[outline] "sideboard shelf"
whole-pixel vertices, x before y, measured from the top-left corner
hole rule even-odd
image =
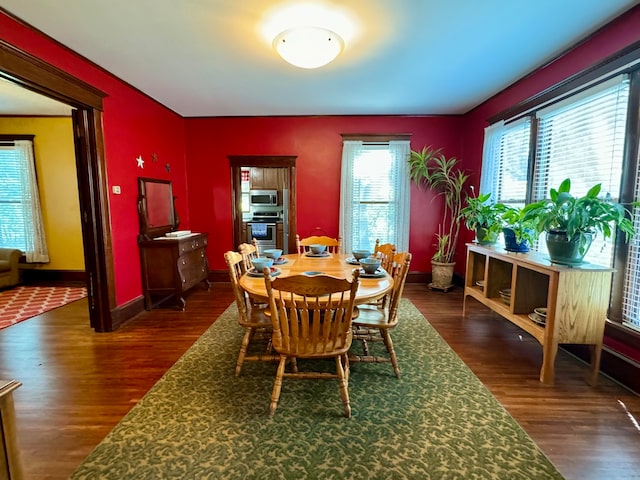
[[[467,298],[471,297],[533,336],[543,347],[543,359],[539,381],[551,385],[554,380],[554,365],[558,344],[582,344],[590,346],[591,362],[590,384],[595,384],[597,380],[613,269],[587,263],[572,267],[552,264],[547,256],[537,253],[512,253],[500,248],[469,243],[467,247],[467,257],[463,309],[465,316]],[[546,323],[540,326],[528,317],[537,306],[547,308]],[[511,289],[510,303],[506,304],[498,292],[506,287]],[[484,281],[484,286],[478,286],[477,281]]]

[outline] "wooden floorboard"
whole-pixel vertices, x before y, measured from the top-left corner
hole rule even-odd
[[[24,384],[14,394],[21,454],[27,479],[62,479],[67,477],[113,427],[234,300],[228,284],[213,284],[209,293],[196,287],[188,296],[186,310],[160,309],[143,313],[117,331],[110,333],[95,333],[89,328],[86,299],[79,301],[0,331],[0,378],[15,379]],[[640,398],[602,376],[597,387],[587,385],[588,367],[565,352],[560,352],[556,361],[556,382],[554,386],[542,385],[538,380],[542,355],[540,346],[533,338],[471,299],[466,317],[462,318],[462,295],[459,287],[449,292],[431,291],[424,285],[409,283],[404,291],[453,349],[498,399],[568,479],[640,479]]]

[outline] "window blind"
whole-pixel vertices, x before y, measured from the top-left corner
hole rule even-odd
[[[515,207],[523,207],[526,200],[528,172],[528,164],[530,141],[531,119],[527,117],[518,122],[506,126],[500,141],[500,146],[498,154],[498,165],[495,189],[494,200]]]
[[[23,202],[30,199],[23,197],[29,193],[24,191],[22,185],[27,180],[23,174],[24,170],[19,151],[13,146],[0,146],[0,246],[6,248],[16,248],[26,252],[27,241],[25,235],[26,229]]]
[[[557,188],[565,178],[571,178],[571,193],[575,196],[584,195],[595,184],[602,183],[602,195],[609,193],[616,202],[619,196],[621,180],[625,130],[629,92],[629,83],[626,76],[620,76],[537,113],[538,127],[532,201],[548,198],[550,188]],[[613,239],[606,242],[598,235],[584,260],[603,265],[613,265]],[[546,251],[545,242],[539,242],[539,250]]]
[[[623,324],[640,331],[640,235],[635,235],[629,242],[628,254],[623,286],[622,316]],[[636,232],[640,232],[640,208],[636,207],[633,212],[633,221]],[[640,172],[636,176],[636,183],[634,197],[634,201],[640,201]]]
[[[48,252],[40,204],[32,141],[17,139],[10,145],[1,145],[0,153],[0,246],[20,249],[24,252],[28,263],[37,262],[49,262]]]

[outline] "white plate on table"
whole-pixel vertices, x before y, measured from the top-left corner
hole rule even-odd
[[[318,258],[330,256],[330,253],[325,251],[326,252],[324,252],[317,254],[311,252],[307,252],[305,255],[309,257],[313,257]]]
[[[346,262],[347,263],[353,265],[358,265],[360,264],[358,260],[354,257],[349,257],[345,260]]]
[[[366,273],[361,267],[360,272],[360,277],[365,278],[381,278],[385,276],[386,275],[386,271],[382,268],[378,268],[375,273]]]
[[[256,270],[255,267],[247,271],[247,275],[254,277],[263,277],[263,272]],[[271,276],[275,276],[279,275],[281,272],[280,268],[274,267],[270,267],[270,274]]]

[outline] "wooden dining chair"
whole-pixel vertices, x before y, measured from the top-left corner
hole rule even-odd
[[[277,408],[284,377],[291,378],[316,379],[337,378],[346,418],[352,416],[348,391],[349,369],[349,361],[347,353],[352,343],[352,318],[357,289],[359,284],[359,272],[355,268],[351,280],[323,275],[312,276],[300,275],[273,279],[265,272],[265,281],[269,299],[273,331],[271,344],[280,357],[271,398],[269,411],[272,416]],[[336,373],[327,372],[299,371],[297,359],[325,359],[334,357],[336,365]],[[284,371],[289,358],[292,372]]]
[[[373,255],[378,258],[382,260],[381,267],[383,268],[388,272],[390,272],[391,265],[393,261],[393,258],[396,252],[396,246],[390,243],[380,244],[380,239],[376,239]]]
[[[361,343],[363,354],[359,355],[352,352],[350,358],[352,362],[366,362],[371,363],[390,362],[397,377],[400,378],[400,371],[390,332],[398,323],[398,308],[400,299],[402,295],[412,256],[409,252],[402,252],[394,255],[394,261],[390,273],[394,281],[393,287],[388,299],[383,307],[372,304],[358,305],[358,316],[353,321],[354,340]],[[388,353],[388,357],[375,356],[370,353],[368,342],[383,342]]]
[[[256,239],[254,238],[252,243],[241,243],[238,247],[238,251],[242,256],[245,271],[250,271],[253,267],[254,269],[252,261],[260,256],[258,243]],[[263,300],[257,299],[250,296],[250,300],[254,306],[260,306],[265,307],[266,305]],[[266,311],[268,312],[268,308]]]
[[[259,251],[258,247],[257,242],[253,243],[241,243],[238,247],[238,251],[241,255],[244,263],[244,267],[246,271],[247,271],[253,268],[252,259],[259,257]]]
[[[393,268],[393,263],[396,250],[395,245],[390,243],[380,244],[380,240],[376,239],[373,256],[381,260],[381,267],[391,275]],[[386,294],[381,297],[369,303],[381,308],[386,307],[387,302],[389,299],[389,294]]]
[[[268,304],[259,304],[252,302],[239,283],[239,279],[246,271],[243,257],[239,252],[228,251],[223,255],[228,268],[231,283],[238,311],[238,323],[245,331],[236,365],[235,376],[239,375],[244,361],[272,360],[276,357],[271,354],[271,339],[272,327],[270,317],[265,315],[268,310]],[[248,355],[249,346],[253,344],[262,346],[262,352],[252,355]]]
[[[297,233],[296,235],[296,241],[297,249],[299,254],[304,254],[310,250],[310,245],[316,244],[320,244],[325,245],[330,253],[340,253],[341,247],[341,237],[336,238],[332,238],[327,236],[311,236],[301,239]]]

